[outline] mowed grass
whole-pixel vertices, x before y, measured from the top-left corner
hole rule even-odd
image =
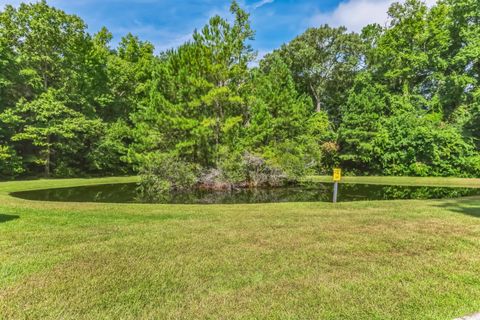
[[[303,203],[247,205],[171,205],[60,203],[34,202],[9,197],[8,192],[39,188],[137,181],[135,177],[100,179],[50,180],[0,183],[0,319],[11,319],[449,319],[480,311],[480,198],[427,201],[381,201],[334,204],[326,203]],[[464,185],[476,186],[479,180],[469,180]]]

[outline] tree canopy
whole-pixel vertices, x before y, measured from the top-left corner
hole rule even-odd
[[[0,14],[0,178],[7,179],[19,176],[72,176],[130,174],[163,163],[173,170],[188,168],[211,173],[218,169],[233,180],[243,178],[246,165],[293,177],[330,172],[333,166],[341,166],[350,173],[427,176],[480,176],[480,13],[477,0],[440,0],[432,8],[419,0],[393,4],[389,10],[389,25],[368,25],[360,34],[326,25],[311,28],[255,63],[256,53],[251,46],[255,34],[251,27],[249,14],[233,1],[230,8],[232,19],[214,15],[202,29],[195,30],[190,41],[165,52],[157,52],[152,44],[130,33],[112,47],[112,34],[104,27],[95,34],[89,34],[82,19],[50,6],[44,0],[37,3],[6,6]]]

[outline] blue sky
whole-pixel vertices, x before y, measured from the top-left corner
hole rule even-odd
[[[116,41],[122,36],[130,32],[153,43],[159,51],[177,46],[190,38],[194,28],[201,28],[211,16],[218,14],[227,18],[230,0],[192,0],[186,1],[176,0],[47,0],[47,2],[70,13],[77,14],[85,20],[89,27],[89,31],[93,33],[105,26],[113,33]],[[289,41],[309,27],[327,23],[334,26],[344,25],[352,31],[359,31],[361,27],[369,23],[376,22],[383,24],[387,21],[386,11],[393,0],[249,0],[238,1],[251,15],[252,25],[256,32],[256,38],[252,45],[258,51],[260,56],[278,47],[282,44]],[[7,4],[17,5],[20,0],[0,0],[0,6]],[[435,0],[428,0],[430,4]]]

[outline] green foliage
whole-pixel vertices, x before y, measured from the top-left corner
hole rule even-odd
[[[385,124],[386,132],[396,139],[388,139],[382,153],[382,166],[385,173],[391,175],[444,176],[467,176],[475,174],[474,169],[468,165],[465,164],[465,160],[473,156],[474,152],[473,147],[464,141],[460,133],[454,128],[448,126],[437,118],[427,116],[420,114],[412,120],[412,114],[404,114],[387,119]]]
[[[198,167],[194,164],[183,161],[179,157],[174,155],[157,153],[150,156],[148,158],[140,169],[141,182],[139,184],[139,190],[142,197],[146,199],[153,199],[171,190],[185,190],[190,189],[198,182]]]
[[[230,8],[231,18],[213,16],[203,28],[194,31],[192,40],[176,48],[156,55],[153,45],[131,34],[122,37],[115,48],[111,46],[113,35],[105,28],[93,35],[88,34],[84,20],[50,6],[44,0],[36,3],[6,6],[0,17],[0,173],[6,179],[20,174],[65,176],[126,174],[155,169],[147,165],[163,162],[181,177],[191,164],[202,168],[204,179],[231,185],[268,185],[314,173],[330,173],[333,166],[341,165],[348,173],[433,176],[447,175],[478,176],[480,144],[480,20],[477,0],[444,0],[429,8],[421,0],[410,0],[392,5],[389,11],[390,25],[367,25],[361,34],[350,33],[344,28],[319,27],[311,28],[262,59],[256,67],[252,66],[256,55],[251,46],[254,35],[248,14],[234,0]],[[153,193],[183,185],[160,171],[150,176]],[[165,155],[174,155],[184,167],[175,168]]]
[[[85,31],[86,27],[85,23],[77,16],[69,15],[62,11],[51,7],[44,0],[34,4],[22,4],[17,8],[7,5],[4,12],[0,13],[0,38],[3,45],[7,47],[9,52],[14,52],[17,73],[15,78],[10,79],[17,92],[9,97],[13,100],[24,98],[28,100],[33,99],[52,88],[56,89],[58,93],[70,98],[74,107],[77,111],[87,112],[91,111],[91,107],[78,89],[88,84],[83,74],[89,67],[86,60],[90,47],[90,40]],[[9,101],[7,106],[13,107],[16,101]]]
[[[354,168],[359,171],[390,175],[439,176],[443,175],[452,176],[472,175],[476,173],[472,167],[464,166],[462,162],[475,154],[472,145],[466,142],[458,129],[442,121],[440,114],[429,114],[423,111],[418,111],[406,98],[389,95],[382,86],[374,87],[371,81],[364,81],[365,78],[359,78],[357,84],[352,91],[347,105],[344,112],[344,120],[339,132],[341,147],[341,159],[344,167]]]
[[[21,159],[9,146],[0,145],[0,178],[14,178],[20,174],[24,172]]]
[[[181,46],[177,49],[164,53],[161,62],[156,66],[150,88],[150,96],[145,103],[145,107],[133,115],[135,130],[134,153],[140,155],[157,150],[164,152],[173,151],[180,154],[186,159],[206,167],[213,166],[217,163],[222,146],[237,144],[241,128],[245,123],[246,103],[240,95],[240,91],[249,74],[247,64],[253,60],[252,50],[246,43],[253,35],[248,22],[248,15],[233,1],[230,12],[235,16],[233,24],[218,16],[213,17],[203,29],[194,33],[192,42]]]
[[[264,187],[272,187],[281,186],[294,179],[293,175],[289,175],[288,171],[293,166],[289,162],[284,168],[278,160],[280,158],[275,158],[267,152],[263,155],[246,152],[242,154],[237,151],[223,152],[216,169],[214,168],[204,170],[199,181],[201,187],[207,189],[230,189],[241,188]],[[293,160],[298,160],[294,156]]]
[[[218,164],[218,168],[221,174],[222,182],[226,182],[231,185],[239,185],[248,181],[248,177],[247,164],[244,155],[237,151],[223,150]]]
[[[339,107],[344,104],[346,93],[352,85],[354,78],[360,67],[363,49],[363,44],[359,35],[347,32],[346,28],[331,28],[325,25],[318,28],[311,28],[277,51],[278,53],[289,67],[295,80],[299,92],[310,95],[315,104],[315,112],[325,110],[329,115],[333,123],[338,124],[340,120]]]
[[[381,170],[381,166],[380,159],[382,152],[380,143],[384,138],[386,134],[382,124],[382,119],[392,113],[388,106],[388,94],[383,86],[374,83],[372,77],[368,74],[361,74],[356,80],[355,84],[350,92],[348,100],[342,111],[343,115],[342,123],[339,130],[339,141],[341,149],[340,159],[342,160],[344,166],[369,173]]]
[[[88,155],[88,159],[93,171],[98,172],[104,172],[110,175],[127,174],[133,171],[128,154],[129,149],[128,147],[132,139],[131,136],[131,128],[120,118],[117,122],[109,124],[105,124],[98,133],[100,138],[96,142],[92,150]]]
[[[367,70],[358,76],[343,109],[343,120],[339,130],[340,156],[343,166],[355,171],[394,175],[472,176],[479,175],[474,161],[478,155],[478,106],[475,102],[475,94],[478,90],[478,56],[470,54],[479,48],[478,36],[470,32],[478,29],[478,8],[474,9],[473,1],[450,1],[440,2],[430,9],[418,0],[410,0],[403,4],[394,4],[390,9],[391,25],[383,29],[372,27],[365,29],[364,34],[370,45],[367,57]]]
[[[321,156],[320,145],[328,139],[333,139],[330,122],[326,113],[313,111],[311,99],[306,95],[297,92],[293,78],[288,67],[278,55],[272,54],[267,61],[261,64],[259,69],[254,71],[251,86],[248,90],[250,105],[250,110],[248,123],[245,129],[245,136],[242,144],[248,150],[263,154],[264,158],[271,164],[278,168],[291,179],[295,179],[311,171],[311,168],[320,168]]]
[[[57,153],[64,151],[68,152],[70,148],[74,147],[75,140],[79,138],[79,134],[87,131],[95,125],[94,121],[87,120],[82,114],[67,107],[60,101],[58,101],[52,91],[49,91],[30,103],[22,99],[15,108],[7,109],[0,117],[1,122],[14,128],[15,133],[11,136],[12,142],[21,142],[23,148],[28,147],[24,143],[28,143],[29,148],[35,150],[35,163],[44,167],[46,177],[50,175],[52,158]]]
[[[255,187],[270,186],[274,187],[283,185],[287,177],[281,168],[272,163],[260,156],[249,153],[244,154],[244,161],[247,174],[247,185],[251,187]]]
[[[251,105],[246,135],[247,143],[255,149],[265,145],[273,144],[290,139],[294,139],[306,133],[308,129],[307,124],[311,107],[311,100],[306,96],[297,93],[293,79],[287,66],[279,57],[271,57],[269,62],[264,65],[255,73],[250,87],[247,93],[251,95],[250,102]]]

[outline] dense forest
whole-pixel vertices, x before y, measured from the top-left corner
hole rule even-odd
[[[0,178],[5,179],[40,176],[63,177],[94,175],[117,175],[141,173],[175,182],[179,188],[199,179],[241,182],[257,179],[253,171],[270,172],[269,177],[298,177],[308,174],[330,173],[333,166],[340,166],[352,174],[410,175],[417,176],[480,176],[480,11],[478,0],[441,0],[431,8],[418,0],[391,5],[388,26],[369,25],[359,34],[325,25],[310,29],[256,62],[256,53],[251,47],[255,33],[250,26],[249,15],[234,1],[231,5],[232,18],[215,16],[201,29],[194,32],[192,40],[169,51],[156,53],[153,45],[131,34],[126,35],[113,47],[112,34],[105,28],[91,35],[81,18],[49,6],[45,1],[13,7],[7,5],[0,14]]]

